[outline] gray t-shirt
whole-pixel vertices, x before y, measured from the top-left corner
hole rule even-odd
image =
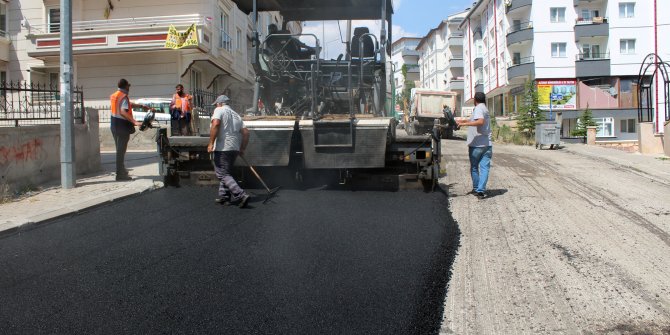
[[[242,118],[234,111],[229,106],[225,105],[225,106],[216,108],[213,113],[212,120],[217,119],[221,122],[215,143],[214,150],[217,151],[239,151],[242,143],[242,135],[241,130],[245,127]]]
[[[470,119],[470,121],[474,121],[478,119],[484,119],[484,124],[480,126],[474,127],[472,126],[468,127],[467,140],[468,146],[473,147],[483,147],[492,146],[492,141],[490,121],[490,115],[488,110],[485,104],[481,103],[476,106]]]

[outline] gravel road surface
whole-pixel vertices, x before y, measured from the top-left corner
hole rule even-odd
[[[447,169],[449,176],[443,180],[447,187],[453,216],[462,231],[461,243],[455,263],[446,301],[441,334],[670,334],[670,181],[632,168],[587,156],[568,149],[555,151],[504,145],[494,146],[492,173],[489,185],[492,198],[481,200],[466,194],[471,188],[465,141],[446,141]],[[658,163],[661,170],[670,166]]]

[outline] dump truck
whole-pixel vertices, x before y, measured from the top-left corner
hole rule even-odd
[[[454,115],[455,115],[458,95],[456,92],[417,88],[411,89],[410,104],[410,110],[405,121],[405,128],[408,134],[418,134],[430,132],[436,123],[439,123],[441,131],[442,138],[451,138],[456,127]],[[444,108],[445,104],[448,107]]]
[[[245,153],[246,161],[267,175],[280,175],[275,182],[302,182],[328,179],[341,184],[366,180],[401,188],[417,184],[433,190],[439,174],[440,148],[439,130],[427,134],[407,135],[396,132],[397,120],[392,117],[392,65],[390,61],[393,0],[233,0],[239,9],[255,18],[261,11],[279,11],[285,21],[264,39],[259,38],[257,22],[253,22],[253,66],[256,76],[252,111],[239,111],[250,134],[250,140]],[[198,132],[197,136],[171,136],[165,129],[159,130],[158,143],[161,173],[167,185],[178,185],[183,181],[209,182],[216,183],[208,153],[209,115],[201,111],[196,118]],[[346,52],[335,59],[325,59],[321,54],[323,42],[313,34],[293,34],[285,29],[287,22],[347,20],[345,43]],[[372,34],[365,25],[352,29],[355,20],[377,20],[380,31]],[[244,160],[236,160],[241,179],[251,178]]]

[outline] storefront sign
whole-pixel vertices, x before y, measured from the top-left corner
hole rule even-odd
[[[537,85],[540,110],[576,110],[577,101],[576,86],[576,80],[538,80]]]

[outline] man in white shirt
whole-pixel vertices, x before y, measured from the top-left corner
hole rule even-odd
[[[226,95],[221,95],[215,101],[213,105],[217,106],[213,113],[211,121],[210,138],[208,146],[208,152],[213,154],[216,175],[220,181],[219,192],[219,197],[215,199],[216,203],[224,205],[236,204],[241,208],[246,207],[250,197],[237,183],[231,173],[236,159],[238,155],[243,155],[249,140],[249,130],[245,128],[242,118],[230,106],[230,100]]]
[[[471,117],[469,120],[457,120],[458,126],[468,126],[467,142],[469,149],[469,155],[473,188],[471,193],[476,194],[478,198],[482,199],[487,197],[486,190],[492,156],[492,141],[490,119],[490,115],[486,105],[486,98],[485,94],[481,92],[477,92],[474,98],[475,104],[475,108]]]

